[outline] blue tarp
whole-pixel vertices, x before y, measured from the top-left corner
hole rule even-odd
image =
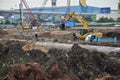
[[[74,27],[75,25],[75,23],[73,22],[68,21],[65,23],[65,27],[66,26]]]
[[[65,26],[74,27],[75,25],[75,23],[70,21],[66,21],[68,22],[65,22]],[[58,25],[62,24],[63,23],[59,22]]]

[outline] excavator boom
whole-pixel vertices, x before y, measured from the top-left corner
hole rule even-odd
[[[82,18],[82,17],[76,14],[73,13],[75,12],[72,12],[68,14],[65,19],[63,23],[64,23],[69,20],[73,17],[73,18],[77,19],[78,22],[83,24],[84,28],[84,29],[88,29],[88,25],[86,21],[83,19]]]
[[[76,14],[73,13],[75,12],[72,12],[68,14],[63,22],[63,24],[67,21],[71,19],[71,18],[75,18],[79,23],[82,23],[84,28],[80,30],[80,39],[84,39],[90,34],[95,34],[99,36],[97,37],[102,37],[102,33],[100,32],[89,32],[89,30],[88,23],[80,16]]]

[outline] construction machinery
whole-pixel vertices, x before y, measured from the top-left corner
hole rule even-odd
[[[95,34],[99,37],[102,37],[102,33],[100,32],[90,32],[89,29],[88,24],[82,17],[78,15],[73,12],[70,12],[66,17],[62,24],[62,25],[66,22],[72,18],[74,18],[80,23],[82,23],[84,28],[80,30],[80,34],[79,38],[81,39],[85,39],[89,34]]]
[[[32,25],[27,25],[25,20],[23,18],[23,3],[25,5],[26,9],[31,20],[32,21],[30,22],[35,24],[33,25],[37,27],[37,29],[40,29],[39,23],[37,21],[31,11],[26,1],[27,0],[21,0],[20,3],[20,7],[19,5],[20,9],[20,12],[21,24],[22,29],[32,29]]]
[[[109,42],[111,42],[116,43],[117,41],[117,37],[111,38],[100,38],[96,35],[95,34],[91,34],[89,35],[85,38],[85,42],[106,42],[104,43]]]

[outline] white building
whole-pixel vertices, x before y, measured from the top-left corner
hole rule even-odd
[[[4,20],[4,17],[2,16],[0,16],[0,20]]]
[[[105,17],[109,18],[113,18],[115,21],[119,16],[120,18],[120,14],[116,13],[112,13],[110,14],[96,14],[96,20],[98,20],[102,17],[104,17],[105,19]]]

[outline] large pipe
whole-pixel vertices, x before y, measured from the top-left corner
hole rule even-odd
[[[49,49],[54,48],[66,50],[70,50],[73,45],[73,44],[60,43],[50,42],[36,42],[35,45],[37,47],[45,47]],[[103,52],[107,54],[111,52],[120,52],[120,47],[115,47],[101,46],[88,45],[84,45],[80,44],[78,45],[81,46],[83,48],[87,49],[92,52],[92,51],[96,51],[95,50],[99,52]]]

